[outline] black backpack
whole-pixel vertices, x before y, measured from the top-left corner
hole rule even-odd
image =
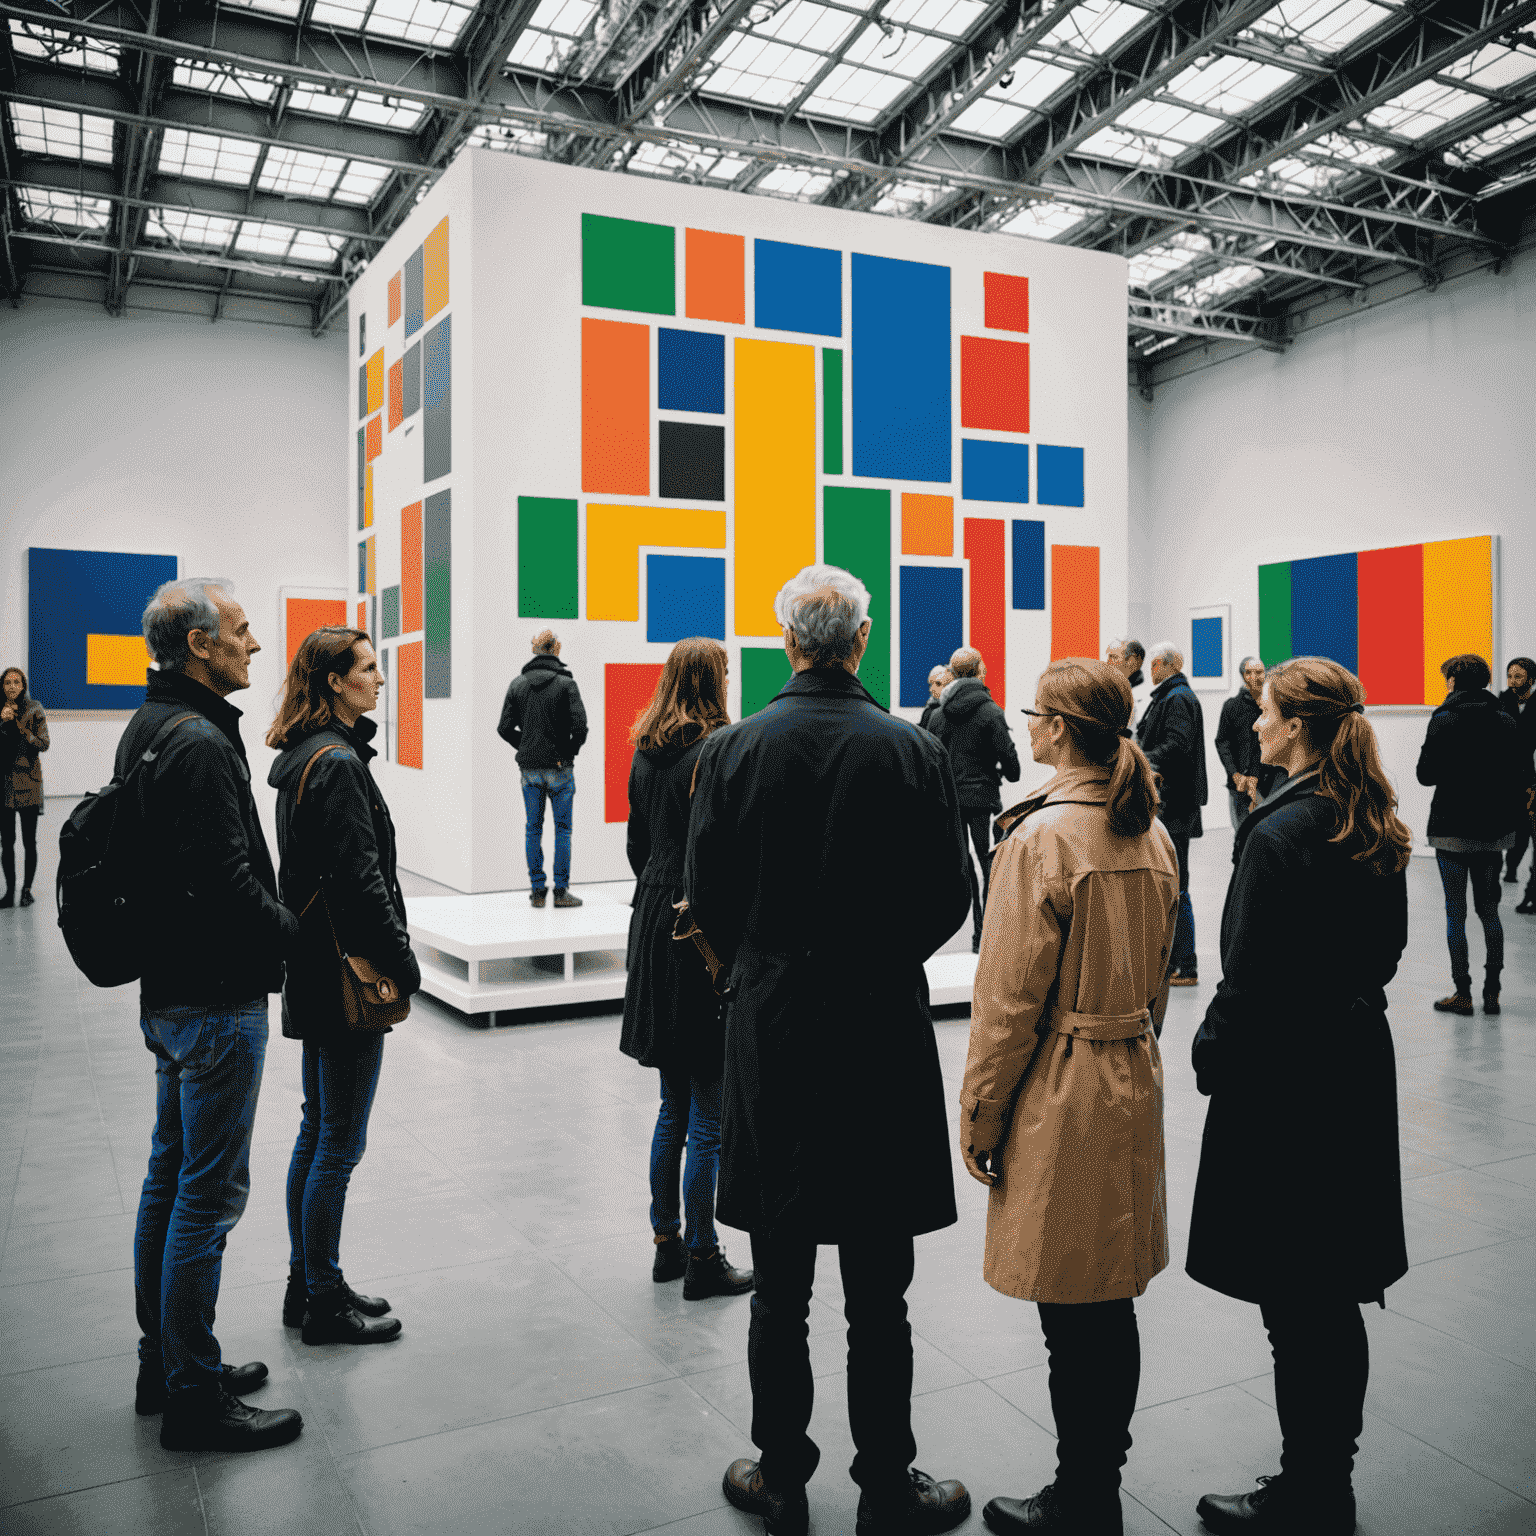
[[[56,884],[58,921],[73,961],[96,987],[115,987],[140,978],[143,952],[149,937],[146,903],[135,898],[143,882],[144,858],[142,816],[135,781],[143,766],[152,763],[173,731],[188,720],[202,718],[194,712],[175,716],[159,727],[148,747],[123,778],[117,776],[99,792],[86,795],[61,826],[60,859]]]

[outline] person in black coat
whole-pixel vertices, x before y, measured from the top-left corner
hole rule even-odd
[[[1531,762],[1536,773],[1536,661],[1528,657],[1515,657],[1506,668],[1507,688],[1499,696],[1500,705],[1516,722],[1522,752]],[[1519,866],[1531,841],[1531,821],[1528,813],[1517,826],[1514,847],[1507,853],[1504,879],[1508,883],[1517,883]],[[1536,860],[1534,858],[1523,898],[1515,910],[1523,914],[1536,913]]]
[[[726,708],[727,669],[725,648],[710,638],[688,638],[673,646],[652,697],[629,734],[634,750],[628,792],[627,855],[637,881],[629,932],[621,1052],[660,1072],[661,1104],[650,1150],[651,1222],[654,1236],[653,1281],[661,1284],[683,1276],[685,1300],[743,1293],[752,1289],[752,1273],[730,1267],[713,1225],[720,1138],[720,1094],[723,1059],[722,1007],[698,948],[672,938],[680,901],[694,771],[709,732],[730,723]],[[680,1208],[679,1185],[685,1141],[688,1155]],[[683,1214],[688,1218],[686,1234],[678,1236]]]
[[[1137,728],[1138,740],[1159,779],[1161,799],[1159,815],[1174,842],[1180,873],[1180,910],[1170,961],[1170,985],[1191,986],[1199,981],[1193,910],[1188,892],[1190,839],[1203,836],[1201,809],[1208,801],[1202,706],[1182,671],[1183,655],[1170,641],[1155,645],[1149,664],[1154,688]]]
[[[934,737],[891,715],[866,692],[855,675],[869,635],[869,593],[855,577],[835,567],[811,566],[786,583],[775,603],[794,675],[757,714],[711,735],[700,754],[683,881],[693,917],[729,970],[718,1216],[751,1234],[756,1285],[748,1344],[758,1462],[739,1460],[726,1473],[726,1495],[737,1507],[768,1516],[788,1536],[807,1528],[805,1486],[820,1456],[808,1434],[813,1390],[806,1329],[819,1243],[838,1244],[849,1325],[848,1392],[861,1530],[938,1532],[964,1520],[971,1502],[963,1487],[915,1472],[910,1407],[913,1353],[904,1297],[915,1267],[913,1238],[957,1220],[945,1099],[923,965],[963,920],[969,899],[958,797],[946,752]]]
[[[1407,867],[1413,838],[1398,816],[1357,678],[1332,660],[1302,657],[1271,672],[1257,729],[1263,760],[1289,777],[1239,828],[1221,930],[1223,976],[1191,1048],[1198,1090],[1209,1098],[1190,1227],[1187,1271],[1199,1284],[1259,1306],[1273,1348],[1277,1408],[1282,1435],[1281,1473],[1244,1495],[1205,1495],[1198,1515],[1213,1533],[1304,1531],[1339,1536],[1356,1529],[1351,1470],[1362,1426],[1369,1357],[1360,1303],[1377,1301],[1408,1269],[1403,1223],[1394,1052],[1384,995],[1407,941]],[[1320,1048],[1304,1048],[1299,1030]]]
[[[1017,782],[1021,774],[1019,758],[1002,710],[993,700],[985,684],[986,666],[980,651],[964,647],[953,654],[948,667],[954,680],[942,688],[939,705],[929,727],[948,750],[960,800],[962,819],[982,872],[979,886],[968,860],[973,912],[973,952],[979,950],[992,858],[992,821],[1002,810],[1001,781]]]
[[[1445,897],[1453,992],[1434,1004],[1435,1010],[1470,1016],[1474,1011],[1466,927],[1467,884],[1470,878],[1474,906],[1482,925],[1486,947],[1483,1001],[1485,1013],[1498,1015],[1504,934],[1499,915],[1501,858],[1514,847],[1516,829],[1526,817],[1527,792],[1532,784],[1531,754],[1522,747],[1518,727],[1488,688],[1492,675],[1487,661],[1473,653],[1450,657],[1440,668],[1449,688],[1446,700],[1431,716],[1417,766],[1418,782],[1435,787],[1428,825],[1428,841],[1435,849]]]
[[[931,731],[931,722],[939,706],[939,700],[943,690],[953,680],[953,675],[946,666],[939,665],[931,669],[928,677],[929,701],[923,706],[918,723],[920,728]]]
[[[327,626],[305,638],[295,655],[267,745],[279,750],[268,779],[276,790],[281,891],[301,919],[300,945],[288,964],[283,990],[282,1033],[302,1042],[303,1115],[286,1182],[291,1251],[282,1321],[301,1330],[304,1343],[384,1343],[399,1337],[401,1325],[383,1298],[360,1295],[346,1283],[338,1253],[349,1176],[362,1157],[387,1032],[349,1028],[341,1009],[340,954],[362,957],[409,998],[422,980],[407,932],[405,902],[397,879],[394,828],[386,805],[369,769],[376,723],[364,717],[375,708],[383,679],[365,631]]]
[[[1232,824],[1235,832],[1255,804],[1266,797],[1283,775],[1261,762],[1253,726],[1260,713],[1260,701],[1266,670],[1261,658],[1250,656],[1241,660],[1240,671],[1244,686],[1223,704],[1214,741],[1216,752],[1226,772]]]

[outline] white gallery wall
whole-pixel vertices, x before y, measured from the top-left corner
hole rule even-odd
[[[1146,644],[1175,638],[1188,654],[1191,606],[1232,604],[1232,659],[1258,651],[1257,567],[1262,563],[1490,533],[1496,535],[1495,669],[1498,688],[1509,656],[1536,651],[1536,390],[1536,252],[1526,252],[1501,274],[1483,271],[1363,313],[1301,337],[1283,354],[1257,352],[1159,386],[1151,404],[1129,395],[1130,610]],[[1417,785],[1413,772],[1429,709],[1368,709],[1408,820],[1422,849],[1431,792]],[[1208,826],[1227,824],[1223,772],[1211,749]],[[1214,735],[1222,694],[1203,693],[1208,738]]]

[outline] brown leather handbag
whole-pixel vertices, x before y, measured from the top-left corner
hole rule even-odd
[[[380,1032],[404,1020],[410,1013],[410,999],[402,995],[397,984],[362,957],[349,955],[341,946],[322,886],[318,887],[299,914],[301,921],[317,898],[321,901],[338,959],[342,1015],[349,1029],[361,1032]],[[294,807],[299,806],[311,770],[319,758],[330,752],[347,750],[339,745],[332,744],[318,750],[309,760],[301,776]]]

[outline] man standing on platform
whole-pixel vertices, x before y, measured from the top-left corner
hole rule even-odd
[[[1252,728],[1261,711],[1260,699],[1266,675],[1264,663],[1259,657],[1249,656],[1242,659],[1240,670],[1244,686],[1223,704],[1214,743],[1218,756],[1226,770],[1232,824],[1235,831],[1259,800],[1263,798],[1283,775],[1261,763],[1259,743]]]
[[[751,1235],[755,1284],[748,1345],[757,1461],[739,1459],[725,1472],[725,1497],[782,1536],[803,1536],[809,1521],[806,1487],[821,1454],[808,1434],[814,1392],[806,1331],[819,1244],[838,1245],[848,1324],[848,1409],[856,1455],[850,1471],[861,1490],[856,1532],[896,1536],[949,1530],[969,1516],[971,1498],[962,1485],[917,1472],[911,1415],[913,1357],[905,1294],[914,1274],[914,1237],[956,1222],[944,1089],[929,1008],[924,963],[962,923],[970,899],[958,798],[947,755],[934,736],[892,716],[863,689],[856,675],[870,634],[869,593],[848,571],[809,566],[785,584],[774,603],[793,675],[766,708],[709,736],[698,763],[684,878],[690,912],[729,974],[718,1217]]]
[[[580,907],[583,901],[570,893],[571,833],[574,792],[574,760],[589,732],[578,684],[559,658],[562,643],[554,633],[546,628],[532,639],[533,657],[508,687],[497,731],[515,750],[521,777],[526,816],[525,849],[531,887],[531,905],[541,908],[546,905],[546,878],[543,860],[542,834],[546,801],[553,804],[555,829],[554,864],[554,907]]]

